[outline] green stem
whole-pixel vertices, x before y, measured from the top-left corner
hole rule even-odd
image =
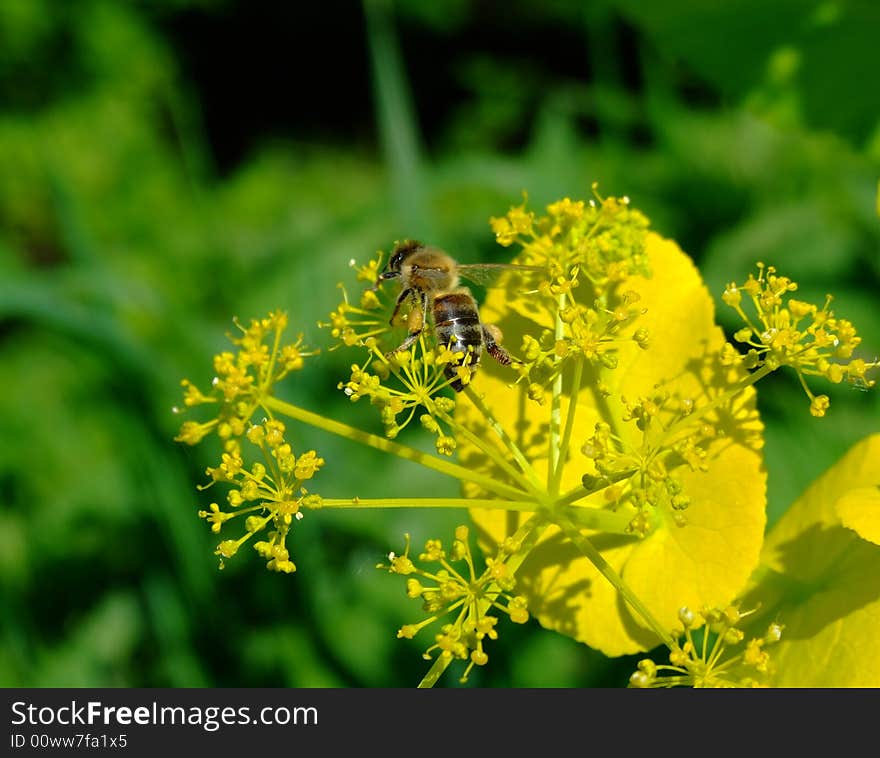
[[[519,501],[492,499],[450,498],[382,498],[374,499],[353,497],[351,498],[323,498],[320,505],[313,506],[315,510],[326,508],[343,509],[446,508],[477,509],[526,513],[535,513],[541,509],[540,504],[530,501]],[[609,534],[628,535],[629,517],[624,514],[597,508],[571,508],[567,514],[581,528],[594,530]],[[255,510],[261,507],[256,505]]]
[[[577,399],[580,391],[583,373],[583,356],[576,359],[569,400],[569,404],[559,450],[559,457],[554,466],[550,489],[550,495],[558,495],[567,453],[570,444],[578,404]]]
[[[583,498],[601,491],[611,485],[619,481],[625,480],[638,473],[638,469],[632,468],[616,472],[600,477],[599,476],[593,477],[598,485],[602,485],[590,489],[583,484],[578,485],[570,490],[558,496],[554,503],[555,506],[566,505],[570,505]]]
[[[533,468],[514,440],[510,437],[480,396],[468,385],[464,391],[468,398],[489,424],[493,430],[507,448],[532,486],[533,494],[544,492],[544,487]]]
[[[444,413],[434,410],[435,415],[449,425],[481,451],[512,479],[526,490],[531,491],[537,495],[532,486],[531,480],[515,467],[500,454],[497,448],[469,429],[460,424],[456,424],[453,418]]]
[[[354,497],[350,498],[331,499],[323,498],[320,508],[460,508],[469,509],[473,508],[533,513],[538,506],[534,502],[491,499],[447,498],[388,498],[370,499]]]
[[[778,368],[765,364],[759,369],[749,374],[740,381],[731,389],[718,396],[705,405],[700,407],[691,414],[680,419],[669,427],[658,443],[654,448],[659,450],[666,446],[669,440],[681,429],[690,426],[695,422],[701,419],[717,407],[733,399],[743,391],[768,375]]]
[[[552,484],[556,476],[556,471],[559,466],[560,453],[559,442],[561,419],[562,371],[559,371],[553,382],[551,401],[549,449],[548,489],[552,494],[556,494],[552,488]],[[566,298],[564,293],[559,294],[555,318],[555,339],[557,343],[564,337],[564,324],[561,318],[561,311],[565,308]],[[562,359],[557,356],[555,360],[557,367]]]
[[[435,660],[430,668],[418,685],[418,688],[432,688],[437,682],[445,671],[453,657],[440,655]]]
[[[602,556],[589,539],[582,534],[572,521],[559,513],[557,520],[567,536],[572,542],[593,564],[600,573],[611,583],[661,640],[665,644],[671,649],[675,649],[675,641],[669,632],[665,629],[607,561]]]
[[[274,397],[269,396],[263,399],[263,406],[268,410],[275,410],[308,425],[414,462],[459,480],[472,482],[497,495],[514,500],[530,500],[531,494],[502,483],[470,469],[390,440],[325,417]]]
[[[554,508],[550,519],[554,521],[563,514],[573,522],[580,529],[588,529],[602,532],[604,534],[612,534],[630,537],[634,539],[630,528],[631,516],[621,512],[595,508],[580,508],[569,506]]]

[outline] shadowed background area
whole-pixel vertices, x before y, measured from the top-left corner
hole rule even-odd
[[[337,281],[352,281],[349,259],[364,261],[404,236],[430,240],[465,261],[504,261],[487,223],[527,193],[534,209],[561,197],[587,198],[594,180],[603,194],[625,195],[694,257],[717,300],[725,329],[737,328],[719,301],[725,282],[744,279],[759,259],[801,282],[800,298],[820,302],[832,291],[837,314],[852,320],[864,335],[863,358],[880,353],[880,223],[875,209],[880,162],[880,88],[874,86],[880,10],[876,3],[737,0],[728,3],[553,0],[549,3],[384,0],[295,3],[170,0],[152,2],[5,0],[0,6],[0,648],[0,685],[11,686],[414,686],[429,667],[420,654],[429,641],[394,639],[400,625],[421,619],[419,604],[405,598],[403,582],[373,568],[409,531],[416,546],[433,536],[448,538],[465,513],[328,513],[309,515],[289,540],[297,574],[271,575],[248,549],[217,571],[214,536],[196,514],[213,496],[194,489],[219,453],[211,444],[189,449],[175,443],[181,377],[206,385],[235,315],[245,321],[281,307],[311,346],[328,343],[318,326],[340,299]],[[833,404],[825,420],[813,420],[796,378],[785,374],[761,383],[758,402],[767,425],[770,521],[775,521],[802,489],[858,439],[878,429],[879,398],[844,386],[827,388]],[[505,624],[471,686],[623,686],[636,659],[608,659],[533,623]],[[456,482],[304,428],[301,447],[317,449],[333,473],[313,486],[328,497],[456,493]],[[284,388],[290,400],[380,433],[378,416],[337,391],[351,356],[324,352]],[[428,448],[432,442],[410,427],[404,441]]]

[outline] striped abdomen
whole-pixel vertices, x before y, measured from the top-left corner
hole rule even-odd
[[[438,342],[446,346],[455,353],[472,353],[468,365],[474,369],[479,362],[484,344],[483,335],[483,328],[480,320],[476,301],[468,290],[459,290],[446,294],[436,296],[433,301],[433,316],[435,332]],[[463,384],[457,376],[456,366],[448,364],[444,370],[445,375],[452,380],[450,384],[455,391],[463,390]]]

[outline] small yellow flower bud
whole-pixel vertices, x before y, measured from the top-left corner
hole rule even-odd
[[[694,624],[696,620],[696,615],[692,610],[686,607],[681,607],[678,612],[678,616],[685,629],[691,628]]]
[[[783,627],[781,624],[773,622],[769,627],[764,639],[767,644],[772,644],[780,641],[783,631]]]
[[[435,440],[435,446],[438,452],[443,455],[451,456],[456,447],[456,441],[454,437],[442,435]]]
[[[810,413],[815,417],[824,417],[827,410],[830,405],[830,401],[827,395],[819,395],[812,399],[810,407]]]
[[[752,335],[752,330],[748,327],[743,327],[735,332],[733,336],[736,341],[744,343],[748,341]]]
[[[735,283],[729,283],[722,296],[723,301],[728,305],[732,307],[736,307],[740,305],[742,297],[742,294]]]
[[[239,547],[239,542],[235,540],[225,540],[218,544],[215,553],[225,558],[230,558],[235,555]]]
[[[651,679],[648,675],[641,671],[636,671],[631,676],[629,680],[630,686],[634,688],[648,688],[651,683]]]

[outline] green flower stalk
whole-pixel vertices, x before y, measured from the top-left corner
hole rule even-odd
[[[221,442],[221,462],[207,469],[208,485],[227,488],[226,503],[199,512],[215,533],[242,525],[215,549],[223,563],[249,541],[271,569],[288,573],[296,569],[287,544],[304,512],[324,508],[467,508],[477,531],[482,563],[470,544],[468,526],[459,526],[449,547],[430,539],[418,558],[393,553],[378,567],[404,578],[406,595],[421,602],[424,618],[399,629],[401,639],[433,633],[424,654],[433,661],[420,686],[432,686],[450,664],[464,665],[462,680],[489,661],[489,643],[503,631],[500,620],[537,622],[612,656],[650,650],[660,641],[670,649],[670,664],[641,663],[631,686],[722,686],[758,683],[771,670],[766,651],[782,622],[747,641],[742,628],[751,617],[736,610],[761,559],[765,523],[766,479],[762,458],[763,427],[755,407],[755,383],[783,366],[797,371],[817,417],[827,412],[827,399],[808,390],[805,377],[873,387],[876,364],[853,357],[860,340],[851,324],[823,308],[789,299],[796,285],[766,266],[742,285],[729,285],[722,298],[745,320],[735,337],[747,352],[732,347],[714,321],[714,304],[690,259],[672,242],[650,231],[647,219],[624,198],[602,198],[595,190],[591,201],[560,200],[538,215],[523,203],[489,222],[499,244],[514,251],[510,266],[498,266],[485,303],[467,316],[484,337],[473,345],[463,344],[455,330],[437,330],[431,320],[433,298],[468,297],[452,276],[448,288],[419,289],[418,281],[440,281],[446,270],[410,272],[406,291],[398,285],[400,258],[380,253],[364,265],[352,264],[362,291],[354,297],[342,286],[342,302],[321,325],[332,340],[329,349],[346,352],[350,369],[336,386],[352,403],[367,403],[376,410],[375,429],[361,429],[275,397],[274,386],[307,366],[311,350],[285,339],[286,317],[278,311],[239,330],[233,350],[216,356],[210,392],[184,381],[185,406],[212,409],[212,419],[185,421],[177,440],[194,445],[216,433]],[[356,492],[329,493],[325,471],[341,464],[309,447],[308,428],[317,428],[452,477],[460,483],[460,497],[363,498]],[[433,436],[436,455],[411,446],[404,440],[418,428]],[[481,362],[481,351],[508,358]],[[322,494],[310,493],[312,478]]]

